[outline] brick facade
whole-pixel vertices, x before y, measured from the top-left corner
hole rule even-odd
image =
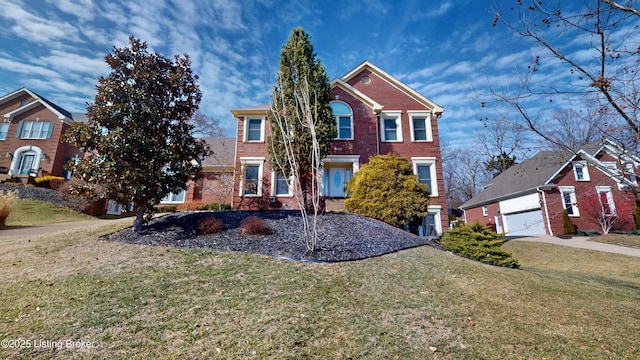
[[[448,226],[437,120],[443,109],[370,63],[364,62],[342,78],[333,81],[331,92],[332,100],[342,102],[350,107],[352,114],[352,139],[331,141],[330,155],[324,160],[321,177],[321,188],[325,197],[332,196],[329,183],[335,179],[330,174],[344,179],[355,174],[360,167],[368,162],[370,157],[380,154],[393,153],[406,158],[413,164],[413,159],[428,161],[430,165],[435,167],[431,181],[435,186],[430,203],[430,212],[437,213],[439,234]],[[269,108],[265,105],[231,110],[237,120],[236,174],[236,186],[233,193],[233,208],[240,209],[299,208],[294,197],[283,195],[273,196],[272,169],[268,161],[267,140],[270,135],[269,122],[265,121],[263,135],[259,141],[248,141],[245,132],[249,119],[266,119]],[[400,112],[401,141],[389,142],[382,140],[381,118],[387,111]],[[245,166],[250,166],[260,163],[262,172],[260,196],[244,195],[242,189]],[[410,115],[412,111],[427,114],[428,132],[431,136],[427,141],[412,141]]]

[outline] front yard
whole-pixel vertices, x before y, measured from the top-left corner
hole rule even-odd
[[[480,264],[425,246],[363,261],[326,264],[291,262],[260,255],[143,246],[95,240],[97,236],[130,225],[132,219],[120,219],[90,233],[78,232],[56,237],[3,238],[0,231],[0,277],[0,340],[29,339],[31,346],[20,349],[3,344],[0,351],[1,358],[125,358],[129,359],[168,358],[250,358],[459,359],[463,358],[558,359],[640,358],[640,306],[640,263],[637,258],[536,243],[510,242],[503,246],[522,264],[519,271]]]

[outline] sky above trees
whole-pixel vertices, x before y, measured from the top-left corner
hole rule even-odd
[[[97,79],[109,72],[103,57],[114,48],[126,46],[130,34],[147,42],[151,50],[167,56],[186,53],[191,57],[193,71],[199,75],[202,93],[201,112],[219,120],[229,136],[234,136],[235,122],[228,109],[268,103],[277,70],[280,51],[292,28],[300,26],[311,36],[311,41],[330,78],[340,77],[367,59],[446,109],[439,123],[441,138],[454,147],[470,142],[474,129],[484,128],[480,118],[500,118],[495,108],[482,108],[477,96],[490,86],[516,85],[518,80],[517,66],[524,70],[537,56],[541,56],[537,77],[542,81],[561,81],[570,75],[552,70],[553,61],[537,46],[518,37],[501,24],[492,27],[495,15],[490,1],[456,0],[425,1],[415,0],[390,2],[380,0],[329,2],[287,0],[207,1],[160,0],[150,1],[44,0],[14,1],[0,0],[2,26],[0,30],[0,92],[4,94],[22,87],[28,87],[73,112],[85,112],[85,103],[93,101]],[[592,55],[577,42],[566,44],[567,50],[588,57]],[[503,8],[509,9],[510,1],[503,1]]]

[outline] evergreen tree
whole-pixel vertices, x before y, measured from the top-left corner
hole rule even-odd
[[[108,76],[99,78],[94,103],[87,105],[88,123],[75,123],[65,135],[65,141],[89,153],[80,163],[74,166],[74,170],[82,179],[105,187],[104,196],[124,204],[133,202],[137,210],[133,230],[140,231],[146,214],[152,214],[155,207],[166,194],[186,189],[187,181],[195,178],[202,168],[196,159],[201,159],[209,153],[204,141],[195,139],[191,134],[193,127],[190,121],[201,100],[201,93],[197,84],[198,76],[192,73],[188,56],[174,56],[173,61],[157,53],[149,53],[146,42],[130,37],[130,47],[114,48],[113,53],[106,56],[105,60],[112,70]]]
[[[429,193],[426,186],[418,181],[417,175],[413,174],[411,167],[407,159],[393,154],[373,156],[368,163],[364,165],[347,184],[346,191],[351,195],[345,202],[345,207],[350,211],[365,216],[380,220],[398,228],[404,228],[410,222],[415,221],[427,215],[429,199]]]
[[[332,115],[330,106],[331,96],[330,82],[324,68],[316,57],[309,36],[301,27],[293,29],[287,43],[283,46],[280,57],[280,66],[272,99],[272,111],[269,116],[271,128],[271,135],[269,139],[269,155],[272,164],[278,164],[273,168],[282,170],[284,177],[296,176],[299,180],[302,189],[305,208],[308,203],[307,197],[311,184],[307,178],[311,170],[314,153],[314,136],[322,158],[329,154],[330,142],[337,134],[336,125]],[[295,139],[292,151],[286,151],[288,144],[284,144],[289,137]],[[289,154],[293,155],[297,169],[292,169],[288,158]],[[275,116],[281,117],[286,126],[281,126],[280,121],[276,121]],[[313,122],[315,137],[308,122]],[[313,118],[308,117],[309,110]]]
[[[516,164],[516,155],[511,156],[504,151],[498,155],[492,156],[490,160],[485,163],[485,167],[487,171],[491,173],[494,178],[496,177],[506,170],[512,166]]]

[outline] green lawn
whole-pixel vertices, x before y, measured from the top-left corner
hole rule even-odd
[[[519,260],[523,269],[513,270],[485,265],[426,247],[418,248],[363,261],[334,264],[297,263],[256,255],[139,246],[95,240],[97,236],[131,224],[130,218],[111,222],[99,231],[56,238],[45,235],[30,239],[1,239],[0,272],[0,339],[26,339],[37,342],[74,340],[93,343],[94,348],[28,349],[0,348],[0,358],[49,359],[87,358],[166,359],[198,358],[243,359],[295,359],[302,358],[335,359],[631,359],[640,358],[640,261],[636,258],[544,244],[511,241],[503,246]]]

